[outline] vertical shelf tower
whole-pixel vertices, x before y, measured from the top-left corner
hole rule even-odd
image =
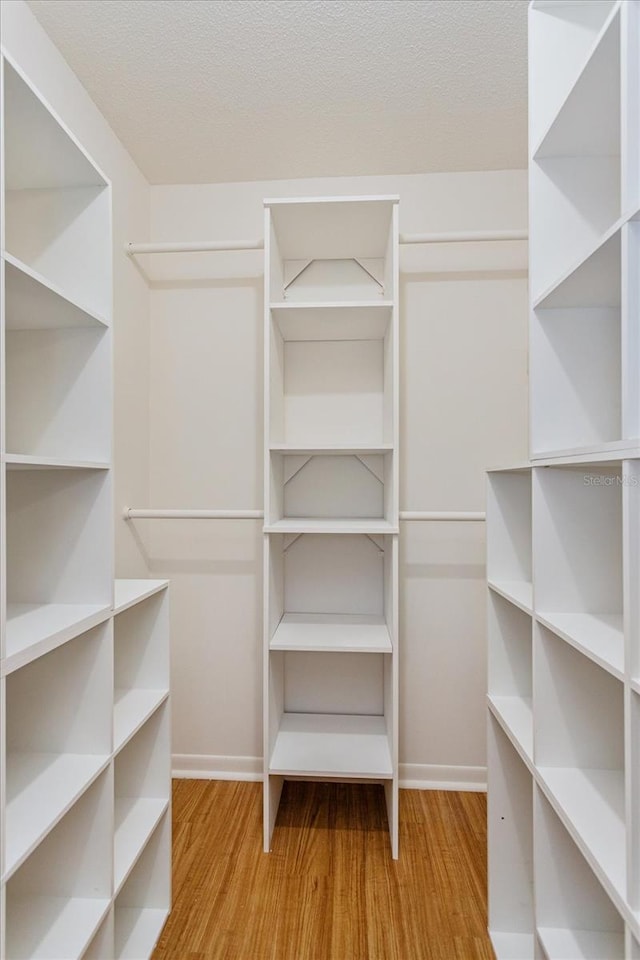
[[[141,958],[150,956],[169,908],[170,860],[169,833],[168,626],[165,582],[118,582],[114,607],[111,443],[111,188],[108,181],[11,60],[0,57],[2,112],[2,300],[0,304],[0,809],[0,959],[44,958]]]
[[[265,200],[265,332],[264,720],[264,847],[269,851],[283,782],[287,778],[384,782],[393,858],[398,856],[398,197]]]
[[[640,953],[640,0],[535,0],[530,6],[530,464],[489,473],[487,513],[488,639],[489,927],[498,960],[638,960]]]

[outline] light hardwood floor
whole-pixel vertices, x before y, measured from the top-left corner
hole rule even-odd
[[[400,861],[391,860],[383,791],[379,786],[285,782],[271,854],[262,853],[261,784],[174,780],[173,805],[174,834],[173,909],[152,960],[451,960],[494,960],[486,929],[486,798],[484,794],[422,791],[400,791]]]

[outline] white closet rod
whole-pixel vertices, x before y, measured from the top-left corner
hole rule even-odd
[[[254,250],[261,250],[265,247],[262,240],[255,241],[200,241],[178,242],[131,242],[124,245],[128,255],[159,253],[220,252]],[[400,244],[428,244],[515,241],[513,240],[527,240],[528,234],[526,230],[498,230],[494,231],[461,231],[426,234],[401,234],[399,238]]]
[[[124,520],[137,519],[216,519],[221,520],[236,519],[263,519],[264,515],[263,511],[257,510],[155,509],[142,509],[125,507],[123,511]],[[485,512],[443,511],[401,511],[399,515],[400,520],[407,521],[485,521]]]

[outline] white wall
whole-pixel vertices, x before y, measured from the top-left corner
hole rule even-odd
[[[72,131],[113,184],[114,352],[115,405],[114,428],[115,503],[144,502],[148,495],[148,419],[149,295],[146,283],[124,251],[125,240],[147,239],[149,226],[149,186],[91,99],[34,17],[23,0],[5,0],[0,4],[2,45],[8,55],[26,75],[48,103]],[[116,523],[116,573],[120,576],[147,576],[147,568],[133,531],[123,523]]]
[[[401,260],[401,510],[483,510],[485,468],[527,457],[526,249],[522,243],[403,249]],[[157,507],[262,508],[262,298],[261,253],[146,257],[151,284],[150,504]],[[261,712],[261,539],[259,522],[136,520],[152,574],[172,578],[174,752],[178,770],[252,775],[259,771]],[[485,780],[485,606],[483,525],[405,523],[401,532],[401,776],[405,781],[474,783]],[[419,232],[462,229],[521,228],[526,226],[526,172],[508,172],[159,187],[151,189],[151,236],[156,240],[261,238],[264,196],[399,193],[401,232]]]

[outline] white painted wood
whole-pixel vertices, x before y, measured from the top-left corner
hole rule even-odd
[[[6,330],[23,329],[74,328],[78,326],[96,326],[109,325],[105,319],[94,315],[85,307],[68,298],[65,293],[25,264],[6,252],[3,256],[5,264],[5,279],[6,287],[5,298]]]
[[[531,381],[531,449],[534,458],[542,451],[559,450],[575,447],[596,448],[607,442],[620,440],[622,436],[621,324],[619,307],[576,308],[535,310],[531,315],[530,341],[532,374]]]
[[[7,515],[6,521],[7,563],[7,597],[11,603],[80,603],[111,604],[112,586],[111,552],[103,546],[111,514],[111,479],[101,471],[72,470],[9,471],[6,476]]]
[[[531,475],[529,471],[505,473],[491,473],[488,477],[487,504],[488,529],[487,534],[487,577],[495,584],[511,583],[518,584],[512,590],[522,603],[529,600],[529,586],[532,580],[531,497]]]
[[[397,534],[398,530],[397,524],[384,520],[350,518],[346,519],[286,518],[264,527],[267,533],[290,533],[348,535],[356,534],[373,535]]]
[[[112,777],[107,769],[38,847],[7,883],[7,957],[21,958],[80,957],[88,946],[110,907],[111,877],[111,841]]]
[[[489,931],[497,949],[496,937],[511,934],[519,934],[517,943],[520,949],[533,937],[534,921],[532,880],[533,872],[532,776],[493,717],[489,713],[488,722],[489,780],[488,789],[488,821],[489,852],[488,863],[489,885]],[[503,949],[512,942],[507,940],[498,956],[506,959],[510,956]]]
[[[388,439],[383,436],[383,356],[384,346],[381,340],[329,341],[289,341],[284,343],[284,358],[283,410],[286,442],[307,446],[319,444],[350,443],[378,445]]]
[[[65,458],[69,460],[107,462],[110,458],[109,433],[110,406],[108,401],[110,388],[110,343],[105,327],[79,327],[56,329],[7,331],[5,345],[6,377],[6,444],[8,453]]]
[[[115,900],[115,957],[131,960],[150,957],[160,934],[169,910],[170,898],[170,839],[171,829],[170,816],[168,810],[161,819]]]
[[[533,146],[533,158],[540,159],[551,157],[620,156],[620,43],[620,12],[618,9],[613,16],[608,18],[604,29],[568,95],[539,144]],[[598,123],[593,122],[594,116],[600,118]]]
[[[18,70],[1,57],[0,82],[5,99],[0,137],[5,147],[0,203],[2,294],[0,301],[0,654],[0,957],[113,960],[117,950],[138,960],[149,958],[170,904],[170,772],[168,614],[165,581],[119,583],[114,616],[111,450],[111,340],[112,254],[110,185],[84,151]],[[137,922],[127,926],[126,912],[136,912]]]
[[[624,960],[624,934],[603,932],[588,930],[573,930],[544,927],[538,927],[537,932],[545,952],[549,960],[602,960],[603,957]]]
[[[545,615],[552,613],[580,613],[621,616],[622,611],[622,472],[619,464],[613,466],[575,467],[551,467],[535,470],[533,495],[536,526],[534,533],[534,570],[536,610]],[[610,630],[606,620],[603,629]]]
[[[269,851],[285,776],[384,780],[392,857],[398,857],[398,671],[397,667],[398,495],[398,216],[393,198],[314,199],[303,202],[265,202],[265,334],[264,759],[264,850]]]
[[[314,714],[363,715],[383,716],[384,712],[383,687],[383,677],[384,665],[382,656],[358,652],[315,652],[310,664],[310,656],[307,651],[288,651],[283,654],[284,666],[284,710],[286,714],[306,713]]]
[[[96,604],[7,604],[6,620],[5,658],[2,663],[2,674],[8,674],[92,628],[108,618],[109,614],[109,607]]]
[[[529,70],[530,144],[538,144],[555,119],[592,55],[616,5],[615,0],[595,0],[585,4],[566,4],[554,2],[547,4],[537,2],[532,5],[529,20]]]
[[[622,919],[547,800],[540,792],[535,793],[535,813],[536,819],[535,848],[536,920],[544,943],[554,950],[559,941],[569,948],[572,942],[579,943],[585,952],[577,956],[590,956],[588,944],[598,940],[597,935],[615,935],[610,942],[617,948],[624,943],[624,925]],[[563,954],[555,953],[548,954],[556,960],[561,960]],[[612,957],[623,957],[624,953],[613,953]],[[546,931],[558,931],[555,938],[553,933]]]
[[[565,157],[533,161],[530,168],[530,183],[532,202],[530,217],[530,282],[534,302],[570,272],[606,238],[609,231],[616,229],[620,216],[620,157],[598,157],[581,158]],[[536,219],[544,215],[544,232]]]
[[[168,588],[169,580],[135,579],[116,579],[114,585],[114,614],[120,614],[130,607]]]
[[[489,695],[488,702],[490,711],[497,720],[526,765],[531,768],[533,764],[533,721],[532,698],[515,695]]]
[[[384,779],[392,777],[392,764],[385,721],[383,717],[321,714],[290,714],[284,713],[282,719],[270,762],[270,772],[287,776],[305,775],[325,778]]]
[[[568,614],[560,613],[545,614],[541,613],[536,615],[538,622],[547,627],[564,640],[621,681],[624,676],[624,650],[623,619],[621,615]]]
[[[10,190],[60,188],[82,186],[105,186],[106,181],[84,150],[40,96],[36,94],[18,69],[5,56],[3,60],[4,86],[4,109],[5,189]]]
[[[489,750],[489,810],[492,804],[492,783],[513,785],[513,756],[520,756],[533,784],[534,802],[514,831],[519,849],[528,849],[534,836],[532,889],[534,924],[528,955],[538,960],[632,960],[638,953],[640,894],[639,820],[640,612],[640,528],[637,490],[640,486],[639,250],[636,213],[640,191],[640,4],[635,0],[598,3],[534,0],[529,13],[530,121],[530,424],[532,501],[514,505],[512,517],[497,511],[496,498],[514,471],[490,474],[488,505],[489,647],[489,730],[501,731],[503,751]],[[523,527],[532,529],[532,589],[522,590],[523,578],[501,579],[492,569],[492,543],[518,536]],[[489,898],[505,912],[507,929],[514,930],[521,906],[509,885],[521,882],[521,859],[496,881],[490,864],[504,861],[504,852],[489,831]],[[501,945],[505,957],[518,955],[521,945]]]
[[[490,936],[497,960],[533,960],[534,956],[534,934],[507,932],[501,932],[490,930]]]
[[[291,650],[323,652],[332,652],[391,653],[392,649],[389,629],[383,617],[378,616],[335,614],[297,614],[287,613],[282,618],[270,642],[270,649],[275,650]]]
[[[271,313],[280,333],[285,341],[300,341],[383,340],[389,325],[393,305],[392,301],[374,301],[365,302],[353,301],[349,302],[321,303],[306,302],[302,304],[291,302],[271,303]]]
[[[169,694],[168,688],[162,689],[116,688],[114,692],[114,749],[117,753],[131,739],[153,714],[166,700]]]

